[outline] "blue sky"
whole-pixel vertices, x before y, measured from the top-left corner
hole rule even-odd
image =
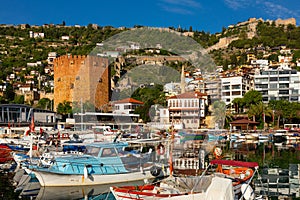
[[[103,0],[87,0],[83,1],[69,0],[54,0],[48,1],[26,0],[3,0],[0,4],[0,24],[28,24],[33,25],[52,24],[59,24],[65,21],[67,25],[86,25],[93,23],[103,26],[110,25],[116,27],[124,26],[129,27],[136,25],[140,25],[158,27],[180,27],[188,29],[191,25],[194,30],[209,32],[213,33],[221,31],[223,27],[240,22],[245,21],[252,17],[273,20],[279,18],[283,19],[292,17],[296,18],[298,26],[300,20],[300,0]]]

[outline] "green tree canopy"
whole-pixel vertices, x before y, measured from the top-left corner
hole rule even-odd
[[[245,94],[243,98],[244,104],[246,108],[250,108],[251,105],[256,104],[257,104],[262,101],[262,94],[259,92],[255,90],[251,90],[249,91]]]
[[[62,114],[64,116],[72,114],[72,109],[71,102],[64,100],[66,101],[62,101],[64,102],[58,104],[57,108],[57,112],[58,114]]]
[[[150,121],[149,110],[152,105],[157,104],[164,105],[166,104],[166,100],[165,95],[163,91],[163,86],[161,85],[156,85],[147,87],[143,88],[139,88],[133,93],[131,97],[133,98],[141,101],[145,104],[141,106],[136,109],[135,112],[136,114],[140,114],[140,118],[145,122],[146,122]]]
[[[48,98],[43,98],[39,100],[37,104],[37,108],[45,109],[49,109],[49,111],[52,107],[52,101]]]

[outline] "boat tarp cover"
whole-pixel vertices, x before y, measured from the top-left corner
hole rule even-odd
[[[252,168],[257,167],[259,166],[257,162],[246,162],[242,161],[228,160],[214,160],[210,161],[210,164],[216,164],[225,165],[232,166],[247,167]]]
[[[206,192],[194,193],[195,194],[182,195],[171,197],[166,198],[166,199],[171,200],[196,200],[194,199],[201,200],[234,200],[234,193],[233,188],[232,181],[229,179],[218,177],[213,177],[212,182],[208,188]]]
[[[211,184],[208,188],[206,192],[206,196],[205,200],[233,200],[234,198],[234,194],[232,181],[229,179],[218,177],[214,177]]]

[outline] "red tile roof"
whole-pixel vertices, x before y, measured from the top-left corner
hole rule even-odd
[[[204,96],[208,96],[206,94],[198,92],[192,91],[193,92],[188,92],[174,96],[173,96],[168,99],[178,99],[193,98],[200,98]]]
[[[123,99],[115,102],[112,104],[121,104],[125,103],[140,104],[144,104],[144,103],[135,99],[131,98],[125,98],[127,99]]]
[[[230,122],[230,124],[259,124],[259,122],[251,121],[247,119],[241,119],[237,120]]]

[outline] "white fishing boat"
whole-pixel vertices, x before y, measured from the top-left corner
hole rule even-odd
[[[168,168],[166,163],[160,163],[154,159],[156,151],[150,148],[148,152],[144,153],[134,153],[124,150],[124,148],[128,147],[128,143],[122,142],[114,142],[110,143],[94,143],[86,146],[86,153],[82,155],[74,155],[58,157],[52,160],[53,164],[48,168],[37,166],[31,166],[31,169],[34,173],[42,186],[67,186],[90,185],[109,184],[142,180],[151,179],[158,177],[165,177],[168,173]]]

